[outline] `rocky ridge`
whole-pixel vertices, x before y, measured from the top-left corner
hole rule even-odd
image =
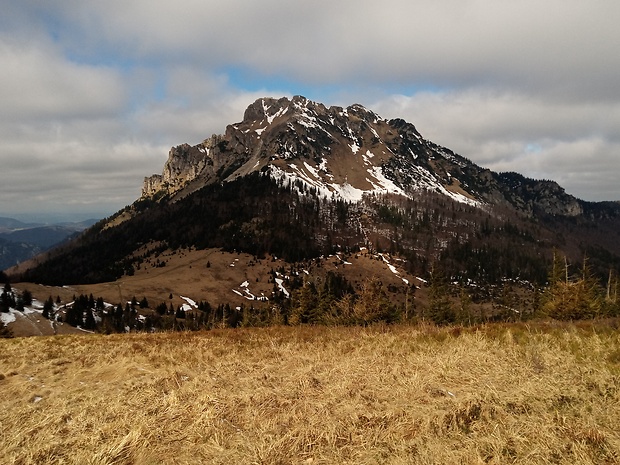
[[[507,205],[531,216],[536,211],[554,215],[576,216],[584,212],[580,201],[569,195],[555,182],[530,180],[514,173],[499,174],[480,167],[463,157],[422,137],[413,124],[400,119],[386,120],[357,103],[346,108],[334,106],[328,107],[297,95],[291,99],[260,98],[248,107],[241,122],[227,126],[224,135],[215,135],[194,146],[183,144],[171,149],[162,174],[145,178],[142,193],[142,198],[154,198],[160,195],[183,197],[206,185],[230,181],[257,171],[267,174],[276,179],[314,189],[318,195],[357,202],[366,194],[391,194],[412,198],[422,189],[440,193],[456,201],[484,208],[488,205]]]

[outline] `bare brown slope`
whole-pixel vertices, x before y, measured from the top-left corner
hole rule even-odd
[[[395,290],[388,295],[397,304],[403,304],[408,286],[403,279],[412,284],[422,283],[406,272],[402,260],[385,255],[372,254],[365,250],[347,255],[341,254],[293,265],[295,270],[283,260],[269,256],[261,260],[249,254],[224,252],[219,249],[195,250],[182,249],[177,251],[168,251],[152,256],[140,266],[133,276],[125,276],[113,282],[86,285],[58,286],[45,286],[29,283],[17,283],[13,286],[20,290],[29,289],[41,302],[51,296],[55,301],[58,296],[63,303],[71,302],[74,296],[82,294],[101,298],[114,305],[125,303],[135,297],[139,300],[146,296],[151,308],[146,313],[162,302],[175,308],[187,303],[186,297],[196,302],[205,301],[215,306],[228,303],[232,306],[269,306],[273,291],[278,288],[272,278],[272,271],[283,270],[284,287],[287,287],[286,276],[313,281],[319,289],[328,271],[342,274],[358,291],[368,279],[377,278],[382,282],[383,287]],[[49,321],[43,319],[36,329],[24,324],[14,331],[15,336],[44,335],[51,334]],[[411,308],[415,304],[414,299],[425,301],[426,289],[409,294]],[[270,300],[262,300],[263,295]],[[60,333],[66,332],[64,327]]]

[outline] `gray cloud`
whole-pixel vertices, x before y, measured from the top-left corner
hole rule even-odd
[[[4,120],[13,121],[17,118],[50,120],[71,117],[87,118],[93,115],[114,114],[121,110],[126,99],[126,90],[122,83],[120,73],[112,69],[103,67],[81,66],[67,60],[50,44],[23,44],[0,37],[0,60],[3,64],[4,71],[0,76],[0,98],[5,109],[0,115]]]
[[[596,7],[577,1],[552,0],[542,3],[531,0],[512,2],[454,0],[413,2],[402,0],[379,2],[345,0],[334,2],[324,0],[308,3],[268,0],[261,2],[180,2],[153,7],[152,2],[137,0],[91,5],[75,1],[67,10],[67,21],[80,22],[113,47],[120,47],[133,57],[183,62],[187,60],[209,67],[245,66],[268,75],[286,75],[303,81],[316,83],[366,80],[371,83],[377,81],[418,82],[449,87],[485,83],[556,94],[560,97],[604,98],[615,95],[615,82],[620,59],[615,52],[620,44],[620,36],[616,33],[620,4],[611,0],[597,2]]]
[[[160,171],[170,146],[185,142],[196,143],[242,118],[244,108],[257,97],[302,94],[328,104],[363,103],[385,117],[402,117],[414,123],[426,137],[492,169],[518,171],[529,176],[556,179],[571,193],[590,200],[620,199],[620,191],[614,178],[619,171],[620,96],[617,91],[620,37],[616,30],[620,15],[620,2],[603,0],[591,5],[575,0],[500,2],[488,0],[342,1],[293,2],[280,0],[219,2],[191,0],[154,4],[145,0],[113,0],[103,3],[61,0],[52,4],[41,2],[11,2],[0,17],[0,59],[4,71],[0,76],[0,165],[3,174],[0,186],[0,214],[39,209],[105,210],[110,213],[137,198],[143,177]],[[244,75],[243,83],[238,82],[236,72]]]
[[[620,123],[620,107],[616,102],[584,104],[538,99],[528,95],[494,93],[490,95],[483,91],[464,91],[449,93],[419,93],[412,97],[392,96],[373,105],[385,117],[402,117],[415,123],[425,137],[450,148],[482,165],[498,171],[516,171],[531,177],[557,180],[571,194],[590,200],[620,200],[620,187],[614,178],[620,170],[619,143],[615,129]]]

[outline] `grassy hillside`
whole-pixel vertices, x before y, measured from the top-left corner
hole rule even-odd
[[[392,463],[540,463],[581,464],[620,463],[620,338],[618,332],[602,325],[539,324],[535,326],[515,325],[490,326],[468,329],[399,326],[359,328],[287,327],[184,333],[42,337],[0,340],[0,463],[28,464],[53,463],[98,464],[282,463]]]

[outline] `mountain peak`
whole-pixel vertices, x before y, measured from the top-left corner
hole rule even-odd
[[[301,192],[311,188],[316,195],[357,202],[367,195],[388,194],[414,199],[421,190],[436,192],[458,202],[476,206],[503,204],[531,214],[537,209],[548,213],[573,216],[582,213],[578,200],[556,189],[543,188],[538,181],[530,180],[527,189],[517,194],[506,177],[482,168],[449,150],[423,138],[414,125],[402,119],[385,120],[359,103],[344,108],[337,106],[328,107],[299,95],[291,98],[259,98],[247,107],[241,122],[229,125],[223,135],[214,135],[196,146],[184,144],[172,148],[162,174],[145,178],[142,196],[148,198],[164,195],[179,199],[207,185],[231,181],[257,172],[298,187]]]
[[[361,120],[371,123],[377,123],[382,119],[372,111],[367,109],[362,104],[354,104],[345,108],[337,106],[326,107],[324,104],[310,100],[303,96],[298,95],[289,100],[288,98],[284,97],[278,99],[267,97],[260,98],[248,106],[244,114],[243,121],[236,126],[266,123],[270,125],[277,119],[282,117],[291,120],[299,120],[308,122],[321,117],[326,117],[331,120],[342,118],[349,118],[353,120]]]

